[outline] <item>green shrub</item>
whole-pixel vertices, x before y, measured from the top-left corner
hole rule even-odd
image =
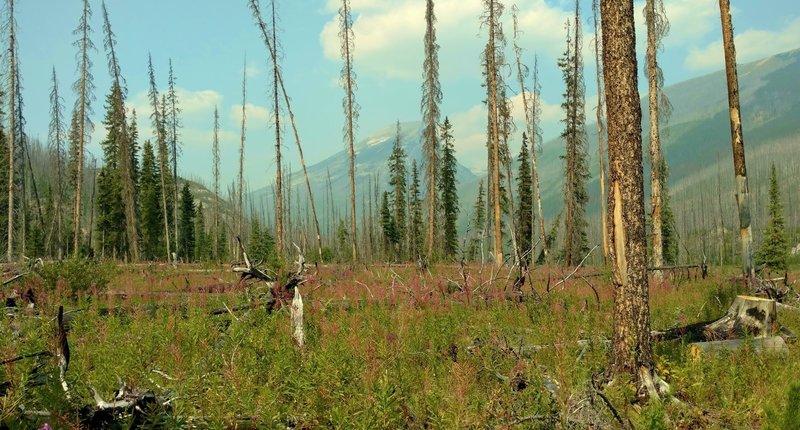
[[[74,297],[79,293],[87,292],[91,289],[104,290],[113,276],[115,270],[113,266],[82,258],[73,258],[58,263],[43,265],[38,272],[44,281],[44,287],[54,291],[61,280],[66,290]]]

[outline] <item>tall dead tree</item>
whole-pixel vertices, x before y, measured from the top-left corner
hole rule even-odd
[[[161,195],[161,201],[164,229],[164,234],[167,260],[171,260],[171,249],[169,225],[169,210],[167,200],[168,186],[167,175],[169,175],[169,166],[168,155],[166,150],[166,132],[164,127],[163,114],[163,110],[159,106],[159,99],[155,81],[155,75],[152,63],[152,57],[148,54],[149,91],[148,96],[151,106],[152,111],[151,118],[156,137],[159,159],[159,171]]]
[[[116,53],[116,39],[111,27],[109,16],[105,1],[101,3],[103,16],[104,46],[107,52],[109,73],[116,87],[120,88],[123,102],[110,105],[120,110],[113,114],[119,118],[123,141],[119,146],[119,152],[118,173],[122,187],[122,199],[124,207],[126,235],[132,261],[139,261],[139,249],[138,226],[136,209],[135,184],[133,179],[130,149],[130,135],[127,128],[126,114],[124,104],[124,100],[127,94],[127,90]]]
[[[168,120],[166,125],[167,129],[169,154],[172,170],[173,214],[174,242],[176,252],[178,248],[179,238],[179,226],[178,218],[179,210],[177,162],[180,149],[179,135],[180,121],[180,110],[175,83],[176,84],[172,62],[170,57],[169,64],[167,98],[167,107],[169,111],[169,116],[165,111],[163,114]]]
[[[301,166],[303,171],[312,212],[318,248],[318,254],[320,261],[322,258],[322,245],[321,236],[314,198],[309,179],[299,135],[296,125],[294,114],[291,105],[291,101],[286,90],[280,70],[277,76],[279,82],[284,101],[289,117],[298,150]],[[276,59],[277,53],[270,39],[267,27],[262,17],[258,0],[250,0],[249,4],[252,14],[261,33],[263,39],[271,58]]]
[[[276,192],[277,192],[275,209],[276,213],[276,228],[275,235],[276,249],[279,255],[283,253],[284,227],[283,186],[281,154],[281,141],[280,108],[278,93],[279,80],[278,77],[280,73],[279,64],[279,60],[280,46],[277,39],[277,30],[275,1],[271,0],[271,32],[272,50],[276,53],[272,57],[273,75],[272,90],[273,111],[275,131],[276,175]]]
[[[641,113],[637,83],[637,65],[635,45],[634,11],[632,0],[601,0],[601,9],[604,75],[608,122],[608,141],[610,176],[609,220],[610,238],[610,256],[613,264],[614,302],[611,370],[614,375],[629,375],[637,381],[644,382],[652,376],[653,360],[651,345],[648,283],[646,267],[646,245],[642,158]]]
[[[493,223],[493,249],[495,265],[499,266],[503,265],[502,220],[500,182],[501,145],[500,138],[500,103],[505,103],[505,100],[499,100],[498,78],[497,49],[498,42],[497,35],[503,33],[497,29],[500,25],[499,21],[503,8],[502,4],[496,0],[484,0],[484,12],[481,23],[488,28],[488,41],[484,53],[485,73],[487,92],[487,103],[489,111],[490,155],[489,161],[490,165],[490,183],[492,199]]]
[[[90,69],[92,65],[88,52],[96,48],[90,38],[91,30],[90,22],[91,16],[91,9],[88,0],[84,0],[79,26],[72,32],[80,37],[72,44],[80,48],[77,54],[79,77],[73,85],[73,89],[77,95],[74,109],[77,115],[78,147],[75,155],[76,179],[75,199],[73,211],[73,254],[78,256],[80,245],[81,231],[80,227],[81,219],[82,188],[84,160],[84,150],[93,128],[93,125],[89,117],[92,112],[91,104],[93,97],[94,84]]]
[[[346,119],[344,129],[344,138],[348,145],[349,153],[349,159],[351,202],[350,201],[351,229],[352,263],[357,262],[357,233],[356,210],[355,165],[354,135],[360,106],[355,102],[354,93],[356,89],[355,75],[353,69],[354,38],[353,21],[350,10],[350,0],[342,0],[342,5],[339,10],[339,22],[340,28],[339,35],[341,42],[341,53],[344,63],[341,73],[340,82],[343,86],[346,94],[343,103]]]
[[[658,267],[664,266],[662,226],[662,193],[665,168],[660,139],[660,117],[667,113],[669,106],[663,92],[663,75],[657,61],[657,52],[661,49],[663,37],[667,34],[669,27],[662,0],[646,0],[644,12],[647,32],[646,69],[648,84],[650,156],[651,164],[651,211],[652,246],[653,266]],[[656,271],[654,275],[659,279],[662,272]]]
[[[220,254],[220,204],[219,200],[220,184],[220,161],[219,138],[219,115],[217,106],[215,106],[214,114],[212,152],[214,192],[213,197],[213,213],[212,217],[213,223],[213,236],[212,240],[213,248],[213,258],[218,261]]]
[[[48,137],[50,149],[54,159],[56,183],[56,192],[54,218],[53,220],[54,224],[51,228],[51,234],[48,235],[48,244],[47,249],[50,249],[50,244],[52,240],[52,236],[55,235],[56,256],[60,261],[63,257],[64,246],[63,241],[63,223],[64,185],[66,178],[65,165],[66,155],[64,146],[65,136],[63,113],[63,101],[59,94],[55,67],[52,68],[52,86],[50,94],[51,114],[51,118]]]
[[[238,187],[237,192],[237,208],[238,212],[236,218],[236,223],[237,237],[241,238],[243,233],[243,224],[244,220],[243,209],[243,198],[244,180],[243,176],[244,166],[244,161],[246,134],[246,92],[247,70],[247,62],[245,57],[242,78],[242,97],[241,120],[241,134],[240,139],[239,162]],[[236,259],[240,259],[240,247],[235,247],[236,251]]]
[[[9,122],[8,143],[8,165],[7,194],[8,198],[7,205],[7,252],[6,256],[8,263],[13,260],[14,216],[14,206],[15,171],[16,153],[15,146],[16,126],[15,122],[16,118],[16,80],[17,76],[16,69],[16,48],[14,6],[14,0],[8,0],[8,8],[9,12],[8,23],[9,45],[8,49],[9,61]]]
[[[423,82],[422,87],[421,112],[423,117],[423,130],[422,134],[425,165],[426,197],[427,209],[426,256],[432,259],[434,251],[436,224],[438,210],[437,203],[437,191],[439,159],[439,143],[438,128],[440,117],[440,106],[442,98],[442,93],[439,78],[438,44],[436,38],[434,4],[433,0],[427,0],[425,17],[426,29],[424,40]]]
[[[605,137],[604,98],[603,65],[601,60],[602,44],[602,31],[599,18],[599,5],[598,0],[593,0],[592,6],[593,14],[593,22],[595,31],[594,40],[594,46],[596,67],[597,93],[596,119],[598,138],[599,171],[600,193],[602,246],[604,262],[607,262],[608,256],[608,228],[607,209],[606,186],[606,176],[604,141]]]
[[[546,261],[549,252],[547,243],[545,221],[541,200],[541,190],[538,170],[536,166],[536,153],[541,149],[541,136],[540,129],[538,125],[541,114],[541,88],[539,83],[538,60],[538,56],[534,56],[533,82],[531,112],[531,125],[532,133],[530,137],[531,145],[531,172],[533,179],[534,190],[537,202],[537,210],[539,218],[540,240],[542,248],[542,254]],[[537,142],[539,143],[537,150]],[[535,243],[534,239],[531,243]]]
[[[740,227],[740,235],[743,274],[750,280],[754,277],[751,224],[751,212],[749,204],[749,188],[747,178],[745,152],[742,129],[735,47],[730,9],[730,0],[719,0],[721,19],[730,116],[730,125],[736,187],[736,197]]]

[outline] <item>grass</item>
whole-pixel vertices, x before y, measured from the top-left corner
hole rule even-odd
[[[63,398],[54,358],[23,360],[0,367],[0,380],[12,383],[5,396],[0,397],[0,427],[29,428],[47,422],[56,429],[77,426],[76,407],[92,403],[90,385],[108,400],[122,379],[127,385],[175,398],[167,427],[252,428],[564,428],[568,411],[575,409],[592,376],[605,368],[608,356],[602,339],[611,337],[612,293],[607,278],[572,279],[547,293],[547,268],[534,273],[536,293],[520,304],[506,299],[505,277],[492,285],[489,270],[471,266],[466,291],[454,289],[452,281],[462,279],[454,267],[435,267],[432,274],[419,274],[411,268],[375,266],[353,270],[337,266],[324,267],[301,288],[305,304],[306,349],[301,353],[292,346],[287,308],[267,316],[262,307],[239,313],[208,316],[208,310],[246,302],[236,276],[222,267],[180,267],[136,265],[109,270],[108,288],[92,287],[73,296],[69,285],[47,285],[42,278],[29,277],[25,282],[36,290],[39,311],[0,316],[0,359],[43,350],[54,351],[52,318],[61,303],[69,313],[71,360],[67,378],[74,394],[69,402]],[[692,361],[685,343],[674,341],[655,344],[658,374],[667,380],[684,406],[670,404],[630,405],[634,390],[622,383],[606,390],[616,408],[638,428],[792,428],[786,405],[800,403],[800,349],[792,344],[788,355],[757,355],[748,349]],[[667,328],[721,316],[736,293],[727,272],[715,272],[708,280],[651,282],[652,327]],[[780,322],[800,333],[800,314],[780,313]],[[30,420],[19,413],[22,404],[26,410],[51,410],[51,417]],[[45,385],[24,389],[30,375],[45,374]],[[577,339],[592,339],[584,352]],[[559,387],[552,396],[544,386],[554,384]],[[552,268],[552,279],[560,279],[560,269]],[[518,349],[530,345],[545,346],[537,349]]]

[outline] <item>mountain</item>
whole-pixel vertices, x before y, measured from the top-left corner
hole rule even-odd
[[[662,132],[662,149],[670,170],[669,185],[673,204],[679,224],[685,222],[689,228],[711,229],[713,220],[722,216],[721,222],[726,229],[739,225],[735,210],[733,167],[726,82],[724,70],[665,87],[665,92],[673,107],[671,116]],[[781,182],[788,226],[800,227],[800,212],[794,209],[800,201],[800,168],[800,80],[800,48],[738,66],[742,120],[750,189],[753,199],[754,230],[757,239],[765,219],[769,169],[773,161],[782,176]],[[548,223],[559,213],[563,204],[562,188],[564,143],[559,137],[544,143],[538,161],[545,216]],[[590,197],[587,214],[590,218],[591,240],[596,243],[599,236],[599,170],[596,123],[587,126],[587,144],[591,177],[587,185]],[[645,193],[649,195],[648,109],[645,90],[642,94],[643,148],[645,167]],[[461,204],[474,202],[477,191],[477,182],[465,185]],[[519,143],[512,143],[511,154],[518,153]],[[587,112],[592,112],[595,106],[586,106]],[[794,244],[800,240],[795,232]]]
[[[340,213],[337,217],[342,217],[349,206],[350,196],[348,151],[345,149],[315,164],[307,166],[308,173],[321,226],[324,230],[331,209],[335,206]],[[397,125],[393,124],[372,133],[355,144],[356,162],[356,190],[358,211],[361,211],[362,202],[366,199],[371,184],[374,193],[376,181],[381,190],[388,190],[388,178],[387,161],[392,150],[397,132]],[[411,159],[416,159],[420,174],[421,188],[424,183],[422,168],[422,122],[400,122],[400,142],[408,157],[407,166],[409,177],[411,172]],[[298,197],[305,208],[306,186],[302,170],[296,170],[283,180],[289,181],[292,190],[291,203],[295,211]],[[273,197],[272,187],[264,187],[251,193],[249,197],[250,203],[259,212],[265,207],[272,207]],[[478,177],[460,163],[457,167],[457,179],[460,184],[472,184]]]

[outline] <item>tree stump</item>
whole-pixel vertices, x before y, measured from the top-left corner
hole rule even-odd
[[[751,347],[754,352],[759,353],[763,352],[774,353],[784,353],[788,352],[788,348],[785,342],[781,336],[766,337],[748,340],[744,339],[736,339],[716,341],[691,343],[689,353],[693,360],[698,360],[705,354],[713,353],[723,351],[737,351],[747,345]]]
[[[762,338],[771,336],[777,331],[777,306],[775,300],[749,296],[739,295],[734,301],[724,316],[718,320],[707,325],[704,330],[706,339],[721,339],[740,338],[746,336],[751,336],[755,338]]]

